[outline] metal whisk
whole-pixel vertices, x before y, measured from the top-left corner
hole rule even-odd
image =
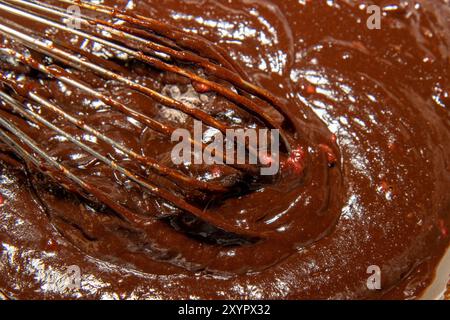
[[[177,74],[205,87],[255,116],[269,128],[279,129],[285,149],[290,152],[294,139],[287,131],[298,132],[296,124],[290,121],[293,117],[282,101],[267,91],[245,80],[240,68],[218,47],[198,36],[186,33],[172,26],[156,20],[106,6],[79,1],[59,0],[51,4],[33,0],[0,0],[0,16],[7,15],[0,20],[0,33],[5,37],[14,40],[29,49],[51,58],[59,63],[48,66],[30,56],[8,46],[0,45],[0,51],[3,56],[7,56],[34,70],[59,81],[97,99],[159,133],[170,137],[175,128],[169,124],[158,121],[100,92],[67,72],[61,65],[68,65],[78,70],[91,72],[105,79],[115,80],[169,108],[176,109],[224,133],[229,128],[226,124],[205,112],[146,87],[114,70],[109,70],[86,52],[69,44],[52,40],[27,28],[27,22],[34,23],[64,31],[121,52],[158,70]],[[160,164],[155,160],[137,153],[100,132],[33,90],[11,80],[7,73],[0,71],[0,100],[10,110],[0,109],[0,139],[10,147],[20,157],[39,168],[57,172],[63,185],[68,181],[90,194],[120,214],[125,220],[144,225],[147,218],[137,214],[110,199],[107,194],[80,178],[69,169],[51,157],[40,147],[38,142],[8,120],[9,112],[13,113],[29,121],[54,131],[97,159],[153,194],[169,202],[178,208],[219,229],[243,237],[262,238],[266,235],[239,228],[219,217],[199,208],[158,185],[120,165],[74,137],[41,115],[23,105],[23,99],[28,100],[63,118],[72,124],[124,153],[152,170],[176,183],[208,192],[226,192],[228,188],[220,183],[201,181],[172,168]],[[82,14],[77,18],[83,28],[75,29],[68,26],[63,21],[72,18],[63,7],[54,4],[77,5],[91,14]],[[177,62],[196,66],[216,80],[201,76],[187,68],[177,66]],[[23,22],[20,26],[7,18],[13,16],[20,17]],[[121,20],[122,24],[113,23],[112,19]],[[105,18],[93,18],[94,14]]]

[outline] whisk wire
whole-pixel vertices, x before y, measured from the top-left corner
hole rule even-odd
[[[289,123],[297,133],[301,128],[292,119],[291,113],[284,103],[269,92],[247,81],[244,72],[219,48],[214,46],[202,38],[191,35],[156,20],[102,5],[70,0],[57,0],[63,4],[76,5],[94,13],[99,13],[121,23],[96,18],[83,14],[77,17],[86,29],[75,29],[57,21],[72,18],[63,8],[36,0],[0,0],[0,11],[49,27],[78,36],[86,40],[101,44],[161,71],[172,73],[204,86],[211,91],[229,100],[232,104],[252,114],[268,128],[278,129],[286,150],[290,152],[295,139],[286,132],[285,124]],[[64,137],[73,144],[151,193],[167,201],[176,207],[219,229],[247,238],[258,239],[269,236],[268,234],[242,229],[207,211],[199,208],[141,175],[133,172],[84,143],[23,104],[22,99],[32,102],[61,117],[79,129],[88,133],[139,162],[144,166],[180,185],[186,184],[206,192],[226,193],[229,189],[219,183],[202,181],[160,164],[153,159],[144,156],[117,142],[98,130],[88,125],[81,119],[68,113],[60,106],[27,87],[23,87],[9,78],[7,74],[0,72],[0,81],[4,87],[0,87],[0,101],[4,101],[0,109],[0,138],[24,159],[39,168],[48,166],[63,183],[70,182],[120,213],[127,220],[142,224],[154,217],[143,217],[133,212],[121,204],[115,203],[101,190],[86,182],[50,156],[29,136],[15,125],[10,112],[40,127],[44,127]],[[0,34],[16,41],[28,48],[82,72],[89,71],[107,80],[115,80],[165,106],[182,112],[225,134],[231,126],[202,110],[163,94],[144,85],[120,72],[120,68],[110,69],[92,59],[87,51],[71,47],[67,44],[15,23],[5,18],[0,23]],[[133,118],[152,129],[169,137],[174,131],[174,127],[156,120],[127,106],[115,99],[99,92],[55,63],[48,66],[29,55],[0,44],[0,52],[45,75],[58,80],[100,100],[107,105]],[[201,70],[199,74],[189,69],[178,66],[176,62],[189,63]],[[258,150],[246,144],[248,153],[258,154]],[[201,47],[205,51],[204,55],[197,54]],[[280,121],[275,114],[281,115],[285,120]],[[215,80],[202,75],[203,71]]]

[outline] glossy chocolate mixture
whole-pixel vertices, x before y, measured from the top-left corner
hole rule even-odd
[[[0,293],[6,298],[235,298],[273,299],[330,298],[417,298],[433,279],[434,269],[447,248],[450,207],[450,7],[448,0],[420,1],[375,1],[382,9],[381,30],[371,30],[366,26],[368,1],[247,0],[213,1],[104,1],[131,12],[168,22],[190,33],[201,35],[225,50],[236,64],[227,66],[281,99],[290,111],[293,127],[286,129],[293,151],[282,159],[280,174],[272,179],[261,179],[239,168],[227,166],[187,165],[174,167],[170,155],[174,142],[144,125],[142,119],[125,115],[102,101],[1,53],[2,90],[20,101],[24,105],[113,160],[197,206],[215,219],[228,222],[233,233],[192,216],[133,182],[73,144],[66,137],[16,114],[3,99],[0,116],[24,131],[50,155],[111,200],[109,204],[74,185],[46,165],[35,166],[5,144],[1,145],[0,200]],[[47,39],[71,46],[73,52],[91,52],[88,59],[168,96],[209,113],[232,127],[263,127],[261,120],[208,88],[154,68],[104,46],[68,33],[32,24],[24,25],[19,18],[0,11],[2,22],[14,27],[14,21],[29,29],[29,34],[45,32]],[[108,80],[89,72],[84,72],[26,48],[18,42],[2,36],[2,47],[12,48],[56,72],[84,82],[134,110],[175,127],[192,129],[193,118],[167,108],[116,80]],[[133,151],[202,181],[226,185],[229,191],[217,194],[178,185],[143,166],[120,151],[76,127],[24,96],[34,91]],[[80,268],[81,286],[55,286],[51,280],[63,276],[70,265]],[[368,267],[377,265],[381,270],[381,290],[367,289]],[[183,67],[211,78],[205,71],[184,63]],[[206,126],[205,143],[217,131]],[[124,218],[121,207],[133,213],[134,220]],[[277,120],[281,114],[270,111]]]

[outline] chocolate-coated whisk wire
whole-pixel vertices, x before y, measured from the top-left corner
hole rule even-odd
[[[62,0],[57,2],[78,6],[92,12],[104,14],[112,20],[93,18],[85,14],[77,17],[85,29],[75,29],[57,21],[72,18],[63,8],[35,0],[0,0],[0,10],[28,21],[75,35],[118,51],[161,71],[173,73],[205,86],[209,90],[227,99],[235,105],[254,115],[269,128],[278,129],[286,150],[290,151],[294,140],[286,131],[285,123],[290,123],[294,130],[299,130],[291,122],[289,109],[277,98],[265,90],[250,83],[235,71],[239,69],[217,48],[202,38],[187,34],[171,26],[153,19],[139,16],[102,5],[96,5],[80,1]],[[144,166],[182,186],[187,186],[206,192],[226,193],[229,188],[219,183],[202,181],[186,175],[181,172],[163,165],[148,157],[143,156],[124,146],[67,112],[55,103],[10,79],[7,74],[0,72],[0,81],[4,87],[0,91],[0,99],[3,103],[0,113],[0,138],[23,158],[37,167],[48,166],[60,177],[93,195],[120,213],[125,219],[139,223],[145,223],[145,217],[141,217],[119,204],[115,203],[102,191],[81,179],[46,153],[39,144],[14,124],[10,117],[11,112],[40,127],[45,127],[63,136],[72,143],[151,193],[169,202],[178,208],[220,229],[237,235],[254,239],[267,237],[269,235],[240,228],[219,217],[197,207],[169,191],[151,182],[148,178],[132,172],[82,142],[23,104],[23,98],[66,120],[79,129],[85,131],[129,156]],[[202,110],[164,95],[98,63],[90,61],[88,53],[81,50],[74,51],[69,45],[49,38],[30,30],[3,18],[0,23],[0,34],[21,44],[27,48],[52,58],[61,64],[68,65],[80,71],[89,71],[107,80],[115,80],[153,99],[162,105],[182,112],[224,133],[231,127]],[[0,52],[29,67],[49,77],[60,81],[100,100],[107,105],[133,118],[157,132],[170,136],[176,128],[154,119],[127,106],[113,98],[99,92],[57,64],[47,66],[40,61],[15,49],[0,45]],[[177,66],[176,62],[191,63],[222,82],[213,81],[186,68]],[[197,45],[204,46],[207,57],[198,54]],[[284,117],[284,124],[274,118],[274,111]],[[246,145],[248,153],[258,153],[252,146]],[[118,19],[127,24],[118,24],[111,22]],[[244,170],[253,171],[245,166]],[[233,88],[222,83],[229,83]]]

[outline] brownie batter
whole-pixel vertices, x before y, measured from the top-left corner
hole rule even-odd
[[[283,150],[280,173],[274,178],[261,178],[246,169],[219,165],[173,165],[170,154],[175,142],[145,125],[144,119],[127,115],[101,100],[13,58],[0,50],[1,89],[27,107],[94,149],[170,193],[199,207],[212,220],[201,220],[148,191],[78,147],[61,134],[20,116],[1,98],[0,116],[22,130],[53,158],[108,197],[107,201],[72,183],[47,164],[36,165],[5,144],[0,144],[0,297],[9,298],[230,299],[417,299],[433,279],[434,270],[449,245],[450,205],[450,6],[449,0],[419,1],[316,1],[302,0],[158,1],[106,1],[102,3],[165,22],[207,40],[190,49],[213,60],[211,47],[224,56],[218,63],[276,96],[289,111],[290,119],[285,119],[266,102],[250,96],[284,127],[292,151]],[[116,50],[64,31],[29,22],[0,10],[1,23],[53,41],[83,55],[96,64],[216,117],[231,127],[265,127],[261,119],[207,87],[153,67]],[[11,48],[59,75],[83,82],[145,116],[176,127],[192,130],[194,118],[163,105],[115,79],[108,79],[24,47],[19,41],[0,35],[1,48]],[[226,186],[227,192],[211,192],[176,184],[28,98],[29,91],[40,95],[127,148],[198,180]],[[369,29],[367,6],[375,3],[382,9],[381,29]],[[75,266],[80,272],[79,286],[53,285]],[[371,289],[367,283],[374,265],[381,270],[381,289]],[[214,81],[218,78],[199,67],[177,61],[177,65]],[[216,131],[205,125],[205,144]],[[174,46],[183,47],[182,38],[176,37]],[[69,5],[55,1],[45,1],[64,8]],[[232,84],[220,80],[222,84],[235,90]],[[226,221],[219,228],[213,221]],[[132,211],[132,220],[123,213]]]

